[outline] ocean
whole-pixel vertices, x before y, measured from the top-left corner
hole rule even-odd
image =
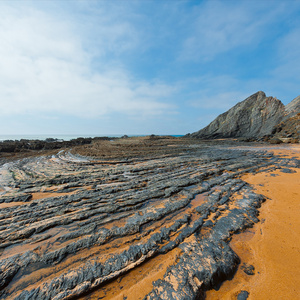
[[[97,137],[101,137],[105,136],[110,137],[121,137],[125,134],[106,134],[108,135],[102,134],[98,135],[92,134],[91,135],[85,134],[81,135],[71,134],[47,134],[45,135],[0,135],[0,142],[7,140],[19,140],[23,139],[34,140],[44,140],[48,138],[53,138],[61,140],[67,141],[81,137],[86,138],[90,137],[92,138]],[[138,136],[147,136],[145,135],[128,135],[129,137]],[[179,137],[184,135],[172,135],[170,136]]]

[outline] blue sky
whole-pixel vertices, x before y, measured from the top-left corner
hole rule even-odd
[[[246,1],[186,1],[182,0],[104,1],[2,1],[0,7],[0,134],[89,134],[94,135],[117,134],[183,134],[196,131],[205,126],[218,115],[255,92],[262,90],[269,96],[278,97],[285,105],[300,94],[300,0],[278,1],[274,0]]]

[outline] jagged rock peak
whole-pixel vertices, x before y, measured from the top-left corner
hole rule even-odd
[[[279,99],[272,97],[266,97],[266,95],[263,91],[259,91],[237,104],[226,112],[220,115],[206,127],[199,131],[191,134],[192,137],[201,138],[216,138],[239,137],[257,137],[271,134],[274,128],[283,118],[285,114],[285,107]]]

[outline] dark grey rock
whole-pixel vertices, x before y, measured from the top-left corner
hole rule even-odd
[[[296,173],[296,171],[291,169],[285,168],[284,168],[280,170],[281,172],[286,173]]]
[[[294,99],[288,104],[286,106],[286,119],[294,116],[298,113],[300,112],[300,96],[299,96]]]
[[[275,137],[273,138],[272,138],[269,140],[270,144],[281,144],[284,142],[280,139]]]
[[[249,292],[244,290],[240,292],[237,297],[237,300],[247,300],[249,295]]]
[[[5,201],[5,203],[16,202],[27,202],[31,200],[32,199],[32,195],[30,194],[17,194],[19,195],[9,197],[3,196],[0,198],[0,203],[4,203]]]
[[[188,137],[205,139],[224,138],[238,138],[240,141],[249,142],[257,140],[260,141],[268,141],[273,144],[278,144],[283,143],[283,138],[290,138],[290,140],[284,142],[290,142],[294,143],[299,142],[300,136],[299,126],[300,122],[300,95],[284,107],[281,101],[276,98],[266,96],[264,92],[259,91],[243,101],[238,103],[226,112],[220,115],[206,127],[194,133],[185,136]]]
[[[271,134],[274,127],[284,118],[285,108],[281,101],[272,97],[266,97],[265,93],[260,91],[252,95],[243,101],[237,104],[226,112],[220,115],[206,127],[201,130],[190,135],[191,137],[208,139],[209,138],[218,138],[241,137],[247,138],[258,137]]]
[[[245,273],[248,275],[252,275],[256,274],[254,272],[255,269],[253,265],[250,265],[246,263],[244,263],[241,267],[241,268],[244,272]]]

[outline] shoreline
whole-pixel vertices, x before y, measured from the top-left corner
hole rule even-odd
[[[12,162],[0,170],[1,185],[3,189],[9,187],[6,194],[1,196],[0,213],[0,237],[4,242],[0,255],[0,267],[5,285],[0,295],[5,299],[18,299],[34,292],[37,300],[43,297],[54,297],[58,294],[85,299],[95,299],[99,297],[129,297],[153,299],[158,296],[175,294],[181,299],[198,295],[204,296],[208,288],[219,285],[225,278],[229,278],[238,270],[233,280],[224,282],[219,290],[224,300],[224,287],[240,278],[239,255],[242,261],[255,266],[255,272],[264,274],[244,245],[254,235],[250,227],[257,222],[258,207],[262,204],[261,212],[272,200],[262,203],[265,199],[259,189],[251,186],[253,178],[259,176],[258,185],[266,175],[268,180],[278,180],[280,176],[295,175],[293,166],[300,166],[300,156],[282,156],[279,152],[287,153],[281,148],[296,149],[300,146],[272,146],[233,142],[227,143],[215,142],[209,143],[167,137],[154,139],[150,136],[130,139],[122,139],[111,141],[97,141],[90,145],[77,146],[68,151],[59,151],[49,156],[38,156]],[[97,158],[93,160],[74,160],[74,155],[84,155]],[[230,300],[235,287],[241,290],[244,286],[236,285],[230,288]],[[219,299],[211,296],[214,291],[208,291],[205,299]],[[16,274],[12,281],[6,274]],[[265,226],[267,221],[253,226]],[[248,276],[244,275],[245,282],[249,282]],[[56,281],[64,283],[57,287]]]
[[[300,273],[299,269],[300,261],[300,222],[298,217],[300,209],[300,171],[296,168],[290,168],[294,173],[285,173],[280,170],[255,174],[248,174],[243,176],[243,179],[254,187],[257,193],[264,195],[268,198],[259,210],[259,222],[245,232],[233,236],[230,245],[240,258],[241,262],[237,271],[232,280],[225,281],[221,286],[219,290],[211,290],[207,292],[206,299],[220,300],[235,299],[239,292],[244,290],[249,292],[248,300],[283,299],[296,299],[300,297]],[[289,149],[278,147],[267,151],[274,152],[282,157],[296,157],[300,160],[300,146],[293,145]],[[248,275],[244,272],[242,267],[245,263],[254,267],[254,275]]]

